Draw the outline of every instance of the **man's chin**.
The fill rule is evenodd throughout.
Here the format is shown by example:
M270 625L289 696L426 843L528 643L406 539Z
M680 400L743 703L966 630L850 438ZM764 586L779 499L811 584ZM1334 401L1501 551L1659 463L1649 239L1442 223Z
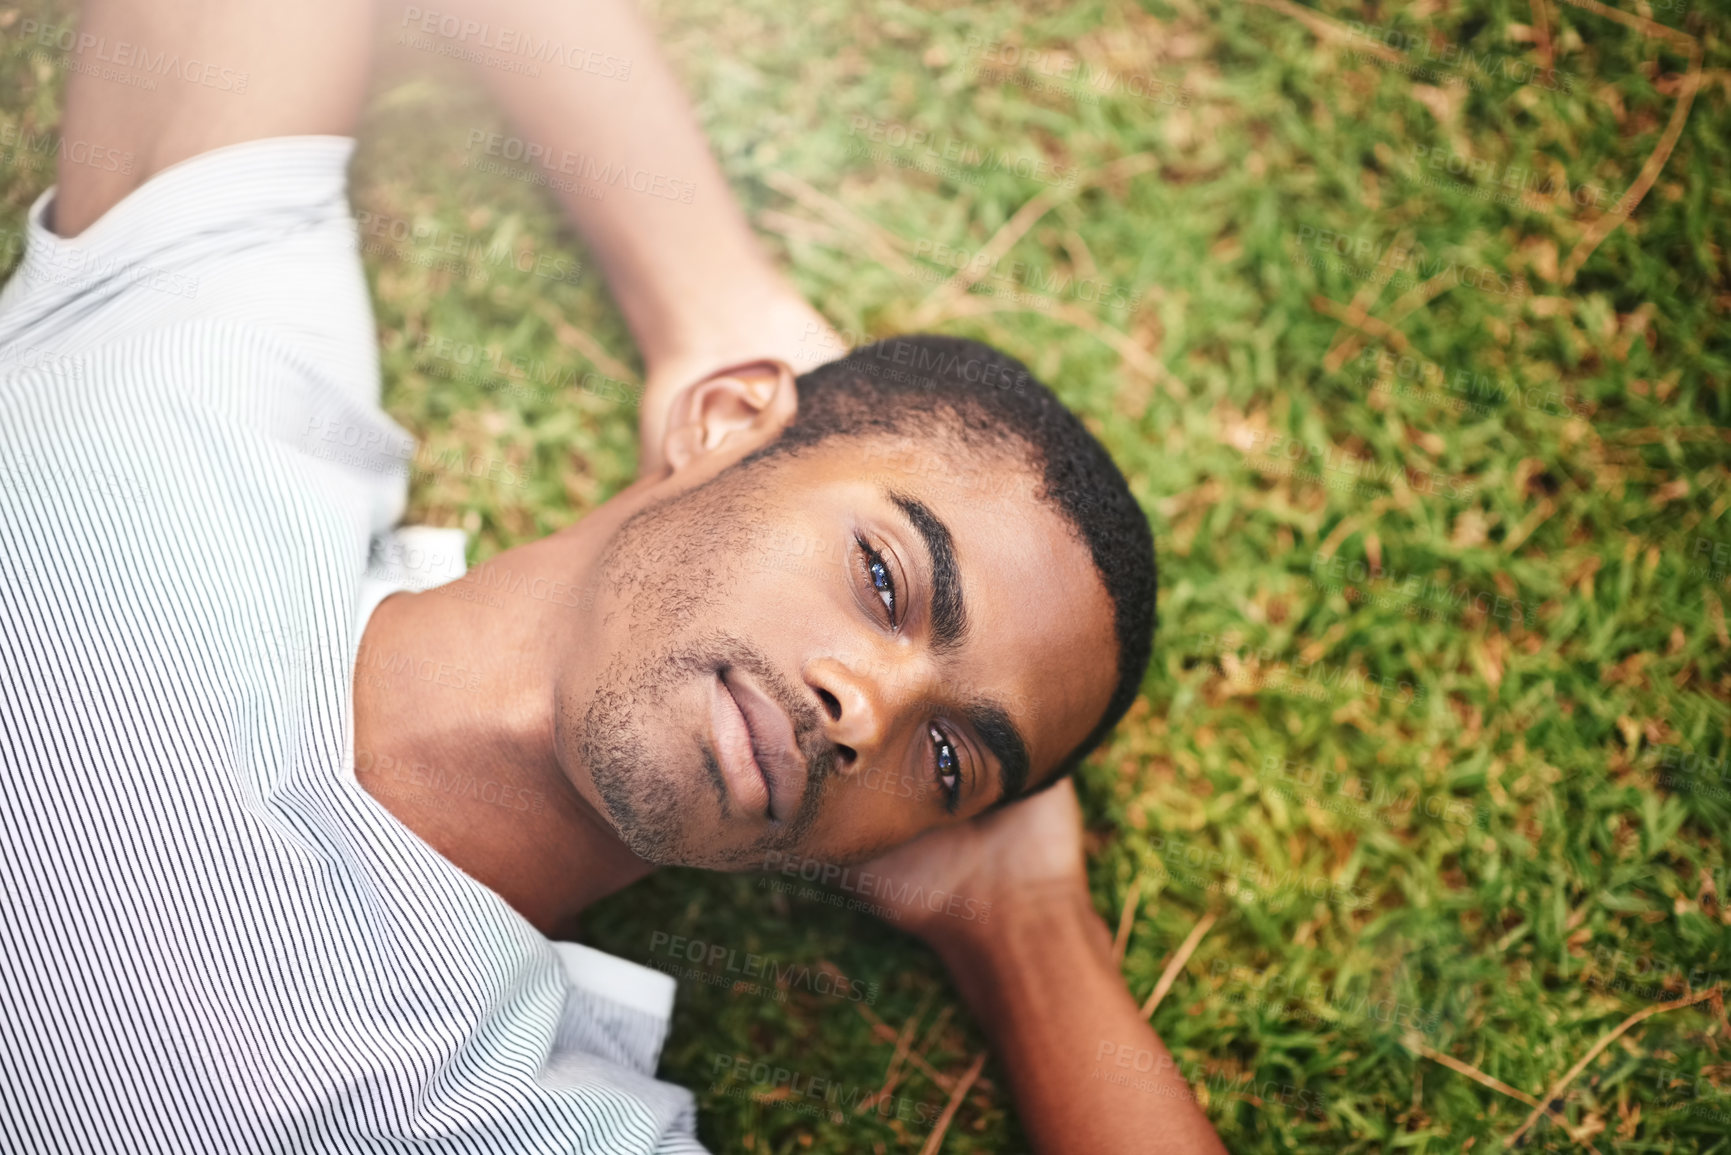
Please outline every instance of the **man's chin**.
M645 830L640 827L622 827L615 823L615 829L626 846L637 856L659 867L672 866L735 873L762 869L767 856L764 851L740 847L718 848L684 832L673 834L664 829Z
M747 847L718 845L714 825L720 816L697 813L710 801L706 796L669 803L672 794L663 794L651 805L642 800L612 796L604 788L603 797L608 822L621 842L636 856L656 866L676 866L722 871L742 871L756 868L764 855Z

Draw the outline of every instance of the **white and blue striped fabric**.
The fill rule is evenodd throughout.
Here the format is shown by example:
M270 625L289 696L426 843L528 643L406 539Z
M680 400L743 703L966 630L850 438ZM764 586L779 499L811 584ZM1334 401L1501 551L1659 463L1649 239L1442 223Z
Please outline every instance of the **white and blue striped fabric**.
M351 686L361 625L383 591L366 569L404 509L411 439L381 411L373 320L345 191L350 138L296 136L214 150L158 174L75 239L60 239L43 226L51 191L30 212L26 253L0 299L0 1151L24 1153L426 1152L699 1152L691 1093L653 1077L674 997L671 978L579 945L549 942L497 896L433 851L363 790L354 777Z

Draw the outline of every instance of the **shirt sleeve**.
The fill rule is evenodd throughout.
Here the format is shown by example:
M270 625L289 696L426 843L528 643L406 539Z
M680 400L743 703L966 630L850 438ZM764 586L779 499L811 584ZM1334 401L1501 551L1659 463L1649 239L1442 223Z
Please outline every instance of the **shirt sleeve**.
M667 1034L677 985L673 977L581 944L554 941L553 946L571 987L559 1046L597 1054L643 1075L653 1075Z
M677 985L672 976L580 944L553 941L552 946L567 980L565 1009L554 1044L552 1071L587 1088L603 1087L622 1092L647 1109L654 1130L653 1151L660 1155L709 1155L697 1136L696 1100L689 1090L654 1078L667 1034Z
M78 364L91 350L190 321L229 322L278 338L342 387L357 404L376 405L379 395L378 358L373 316L348 197L347 166L356 141L341 136L286 136L249 141L207 151L157 172L76 237L61 237L50 228L56 188L41 193L27 214L24 257L0 295L0 371L35 364Z

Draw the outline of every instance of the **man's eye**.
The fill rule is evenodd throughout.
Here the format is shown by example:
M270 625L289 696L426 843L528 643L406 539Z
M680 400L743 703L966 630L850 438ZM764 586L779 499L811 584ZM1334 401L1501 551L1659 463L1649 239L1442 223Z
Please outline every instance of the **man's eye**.
M890 625L895 626L897 619L897 595L893 577L881 554L860 538L858 543L862 551L865 575L871 589L885 607Z
M957 750L937 727L928 727L928 734L932 742L935 775L944 794L946 807L952 814L956 811L960 798L960 758Z

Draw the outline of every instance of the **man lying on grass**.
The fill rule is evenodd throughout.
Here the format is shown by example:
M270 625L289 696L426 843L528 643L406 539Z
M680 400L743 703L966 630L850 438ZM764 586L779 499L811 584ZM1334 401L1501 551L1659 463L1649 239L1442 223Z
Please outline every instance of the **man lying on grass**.
M368 557L405 508L404 434L381 412L375 337L344 178L370 67L370 27L346 1L91 0L70 49L62 135L136 157L128 172L69 161L30 212L28 252L0 298L0 653L0 751L8 945L0 960L5 1147L38 1151L698 1151L692 1095L653 1078L673 995L668 977L551 936L569 932L583 907L668 863L750 871L772 861L868 862L915 893L961 893L993 905L984 925L907 900L894 914L940 953L999 1050L1028 1130L1043 1152L1216 1151L1217 1141L1122 983L1085 884L1071 771L1132 702L1149 650L1155 590L1151 535L1103 449L1020 364L973 342L901 338L820 367L798 363L816 318L763 259L646 31L623 1L466 3L387 14L429 35L576 46L631 63L628 80L571 66L481 70L522 137L690 182L690 204L615 188L566 194L572 218L600 259L647 362L642 477L577 526L498 556L458 583L413 593L368 579ZM214 67L133 86L110 65L170 53ZM1137 1090L1093 1076L1105 1048L1160 1057ZM838 545L831 566L766 565L770 543L793 536ZM886 469L909 446L943 470ZM428 768L479 788L425 790ZM245 93L204 78L246 74Z

